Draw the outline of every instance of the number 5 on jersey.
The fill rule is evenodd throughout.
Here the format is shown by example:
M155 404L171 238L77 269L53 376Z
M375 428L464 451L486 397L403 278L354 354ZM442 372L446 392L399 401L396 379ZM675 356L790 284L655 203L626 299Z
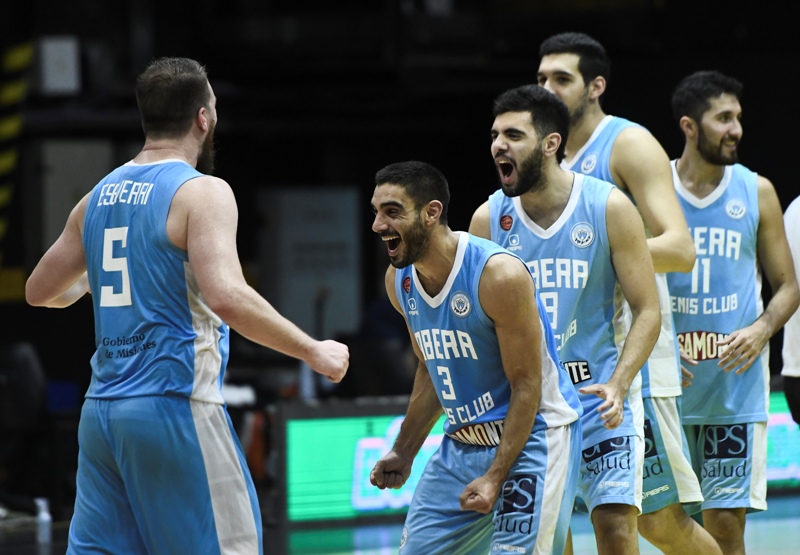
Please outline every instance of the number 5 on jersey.
M127 242L128 227L105 228L103 247L103 256L102 267L105 272L120 272L121 288L119 292L114 292L114 286L102 286L100 290L100 306L109 307L129 306L132 304L128 264L126 256L114 257L114 243L121 243L121 248L126 250Z

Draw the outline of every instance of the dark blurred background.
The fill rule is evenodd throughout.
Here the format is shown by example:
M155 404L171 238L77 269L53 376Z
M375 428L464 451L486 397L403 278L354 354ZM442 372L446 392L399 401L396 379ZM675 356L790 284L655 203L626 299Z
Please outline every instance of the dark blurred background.
M337 336L365 346L354 355L367 360L340 391L322 391L330 397L381 394L404 390L408 383L401 367L394 382L383 379L369 357L375 335L403 336L402 321L387 308L381 289L386 258L370 230L372 216L369 203L375 172L386 164L415 158L431 163L447 175L451 188L450 226L464 231L474 210L498 186L488 148L492 98L508 88L535 81L538 44L553 33L572 30L587 32L605 45L612 60L612 76L603 102L607 113L626 117L649 127L673 159L681 153L683 139L669 111L672 88L684 76L698 69L720 69L745 83L741 162L773 180L784 209L799 192L792 162L800 117L796 109L797 20L768 2L704 2L693 0L197 0L193 1L6 0L0 9L0 208L0 345L30 344L49 387L45 410L48 416L74 415L90 376L88 361L94 349L91 302L86 298L67 310L33 309L24 304L24 279L61 228L72 205L111 169L133 157L143 141L133 91L135 78L153 56L188 56L205 63L218 100L217 175L227 180L236 192L240 213L238 248L248 278L266 298L291 315L293 301L274 280L291 281L293 265L262 246L263 237L275 237L275 226L314 226L318 234L331 214L342 214L356 232L341 244L350 258L344 275L307 292L310 315L301 323L308 333ZM301 395L297 369L280 357L234 336L230 365L231 383L254 386L259 404ZM346 210L329 201L306 213L299 204L275 222L264 207L271 191L338 191L343 189L356 195ZM346 302L352 314L334 325L343 310L328 302L349 284L358 284ZM773 341L772 372L780 372L780 333ZM394 346L386 348L394 362L404 360ZM272 366L274 378L263 378Z

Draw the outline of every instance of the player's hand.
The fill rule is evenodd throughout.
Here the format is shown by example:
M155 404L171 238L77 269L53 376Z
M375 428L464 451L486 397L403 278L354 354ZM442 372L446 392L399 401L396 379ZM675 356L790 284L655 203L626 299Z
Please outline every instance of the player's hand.
M331 340L317 341L317 348L312 357L307 362L309 366L315 371L327 377L329 381L336 383L340 382L345 375L349 365L349 350L347 346L336 341Z
M769 338L766 328L757 321L749 326L740 330L735 331L723 340L717 342L718 346L726 346L717 365L727 373L735 369L738 376L748 370L761 354Z
M413 462L413 458L411 459L403 457L393 450L379 460L370 473L370 481L372 485L376 486L380 489L397 489L403 486L410 474Z
M697 366L698 362L694 359L690 357L684 352L681 349L680 353L681 363L682 384L681 382L682 387L687 387L691 385L694 377L694 374L687 369L684 365L685 364L692 366Z
M593 394L605 400L598 408L597 411L606 428L610 430L615 428L622 424L624 417L624 400L627 392L610 383L603 384L595 384L578 389L581 394Z
M459 499L461 509L475 511L483 514L487 514L492 511L499 496L500 490L502 483L496 483L484 475L475 479L466 486Z

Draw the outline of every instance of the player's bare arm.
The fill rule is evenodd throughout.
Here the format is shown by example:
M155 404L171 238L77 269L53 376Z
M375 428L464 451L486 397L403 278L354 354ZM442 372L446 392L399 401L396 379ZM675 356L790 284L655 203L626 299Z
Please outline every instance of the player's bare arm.
M643 224L633 204L619 190L612 190L606 206L607 229L613 265L624 296L630 306L632 314L632 323L616 368L612 377L607 384L596 384L579 389L583 393L594 393L606 400L598 409L605 426L611 430L620 425L623 419L623 402L633 380L650 355L660 331L661 318L652 260L647 248Z
M390 488L399 488L406 482L411 471L413 460L443 411L426 366L423 355L410 329L411 340L418 362L414 383L406 414L399 433L392 450L378 461L370 474L370 482L381 489ZM395 309L403 315L395 291L395 268L390 266L387 271L385 281L388 296Z
M492 510L509 471L525 445L531 433L541 398L542 376L540 344L542 332L538 312L533 281L527 268L519 259L505 254L497 254L489 259L484 269L479 287L480 306L494 323L505 374L511 386L511 395L502 435L492 464L486 473L469 484L461 495L461 509L473 510L486 514Z
M54 308L61 308L71 305L88 292L88 281L85 277L86 267L82 238L83 219L89 195L87 193L71 211L64 229L59 237L44 255L32 272L26 284L26 301L33 306L44 306Z
M178 190L173 199L167 224L168 235L175 245L187 251L191 268L204 299L212 310L241 335L259 344L307 362L311 368L337 383L343 378L348 365L349 355L347 347L334 341L315 341L282 315L247 283L243 275L236 246L238 211L232 190L224 180L209 176L204 176L188 181Z
M768 179L758 176L759 226L757 234L757 248L759 260L773 293L769 303L759 318L748 327L735 331L718 344L727 346L718 364L726 371L736 370L738 375L750 368L772 336L781 328L797 309L800 298L793 262L785 231L781 206L773 185Z
M656 273L692 271L696 255L692 239L684 216L675 192L669 159L661 144L645 128L631 127L622 131L614 144L610 162L614 179L632 195L652 236L647 241Z
M480 206L476 210L473 215L468 230L473 235L487 239L491 239L490 216L489 202L487 201Z

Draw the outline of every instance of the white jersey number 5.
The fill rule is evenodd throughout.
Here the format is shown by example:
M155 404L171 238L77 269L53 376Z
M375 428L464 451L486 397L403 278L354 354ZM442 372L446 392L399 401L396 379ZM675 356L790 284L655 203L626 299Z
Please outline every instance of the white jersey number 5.
M103 245L103 270L107 272L119 272L121 280L121 291L115 292L113 286L101 286L100 306L113 307L128 306L132 304L127 257L113 257L114 243L119 242L122 248L126 248L128 227L118 227L105 229Z

